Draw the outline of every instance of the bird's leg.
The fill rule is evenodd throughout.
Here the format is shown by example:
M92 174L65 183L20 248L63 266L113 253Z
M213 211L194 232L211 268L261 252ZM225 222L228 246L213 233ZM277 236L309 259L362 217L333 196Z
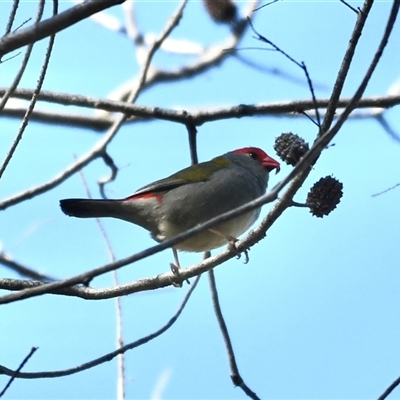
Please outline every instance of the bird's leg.
M178 253L175 247L172 247L173 254L174 258L175 264L174 263L170 263L171 270L175 275L179 275L180 265L178 254Z
M230 235L225 234L219 231L212 228L209 229L209 231L215 234L223 237L227 240L229 249L237 254L237 256L238 260L241 256L241 252L239 252L236 246L236 241L237 243L238 239ZM243 252L245 256L245 259L244 263L247 264L249 260L248 251L248 249L244 249Z
M181 278L180 269L181 269L179 260L178 253L177 249L174 247L172 247L174 257L175 265L174 263L170 263L170 267L173 274L179 279ZM176 287L182 287L182 280L179 281L179 282L171 280L171 283ZM190 284L190 282L187 278L186 282L189 284Z
M180 277L180 265L179 260L178 253L175 247L172 247L173 254L175 263L170 263L170 268L173 274L178 278ZM171 282L173 286L178 287L182 287L182 282L178 282L171 279Z

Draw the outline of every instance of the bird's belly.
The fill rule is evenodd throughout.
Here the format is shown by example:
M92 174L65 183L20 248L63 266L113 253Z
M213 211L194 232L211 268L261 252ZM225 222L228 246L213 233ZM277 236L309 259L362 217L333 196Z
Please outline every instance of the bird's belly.
M231 237L236 238L248 229L255 221L258 218L259 210L255 210L244 214L229 221L218 224L211 228L214 232L207 230L200 233L173 246L179 250L191 252L202 252L214 249L222 246L228 243ZM159 241L167 240L179 234L184 233L186 229L170 222L172 221L163 221L159 227L161 235L156 239Z

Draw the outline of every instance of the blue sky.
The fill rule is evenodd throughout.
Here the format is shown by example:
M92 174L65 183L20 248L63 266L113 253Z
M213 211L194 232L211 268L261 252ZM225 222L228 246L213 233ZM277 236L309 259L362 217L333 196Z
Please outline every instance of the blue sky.
M295 199L302 203L310 187L322 176L333 175L344 184L344 197L334 213L322 219L313 218L306 208L289 208L270 230L266 238L251 249L249 263L234 259L215 269L222 309L230 332L241 375L249 386L263 399L377 398L400 373L399 324L399 188L377 197L370 196L400 182L399 163L400 146L387 135L375 120L349 120L320 159ZM207 279L204 275L178 322L161 337L126 354L127 399L150 398L161 377L167 379L162 399L240 399L246 396L231 384L226 353L213 311ZM115 304L114 300L92 301L48 295L2 306L0 310L0 364L15 369L33 345L40 348L26 365L25 372L71 368L115 349ZM23 264L63 279L107 263L110 257L95 221L68 218L59 211L58 199L86 196L81 177L76 174L54 190L1 212L0 239L3 250ZM233 58L191 80L153 86L139 97L137 104L189 110L310 98L302 72L275 51L243 50L241 54L268 68L278 68L299 79L301 84L250 69ZM321 99L328 97L355 22L355 14L338 1L284 1L259 11L254 20L255 28L299 61L305 61ZM48 90L103 97L138 73L134 46L125 36L109 31L91 21L84 21L58 34L44 88ZM108 148L120 169L117 180L106 187L110 198L127 197L138 188L187 166L190 161L185 127L170 122L158 121L125 125ZM31 122L0 184L0 200L46 181L90 149L101 136L93 131ZM226 119L198 127L198 151L200 160L206 160L230 150L251 145L262 148L274 157L273 142L280 133L293 131L311 143L317 133L314 125L300 116ZM116 365L114 361L69 377L46 380L17 380L6 395L11 399L110 399L116 397ZM156 330L173 315L188 288L182 287L131 295L122 299L124 338L126 344ZM391 2L377 1L374 5L344 89L344 96L352 96L368 66L381 36ZM230 33L227 27L213 24L198 1L190 1L172 38L187 39L206 45L222 41ZM118 220L104 220L104 224L118 259L154 245L146 230ZM366 92L367 96L384 95L399 77L400 53L398 49L399 23ZM141 1L136 4L138 27L144 32L158 33L179 3ZM168 250L119 271L121 283L167 271L173 254ZM46 43L38 43L20 87L32 88L37 80ZM100 196L96 182L110 171L98 160L82 171L94 198ZM1 160L6 155L21 121L2 117ZM20 56L0 65L0 86L8 85L21 61ZM170 68L185 64L191 58L158 53L154 60L156 66ZM35 2L22 2L16 25L35 15ZM392 127L400 134L398 108L394 108L385 114ZM240 47L266 47L247 33ZM200 261L201 254L182 254L182 266ZM111 274L94 280L93 287L112 286ZM281 174L271 177L271 188L292 169L282 164ZM11 2L4 2L0 20L4 27ZM116 7L106 12L121 19L123 13ZM2 277L18 277L1 266ZM68 113L75 108L45 105ZM71 3L61 2L61 10L70 7ZM261 212L264 217L271 206L267 204ZM1 376L0 387L8 380ZM390 398L400 398L398 390Z

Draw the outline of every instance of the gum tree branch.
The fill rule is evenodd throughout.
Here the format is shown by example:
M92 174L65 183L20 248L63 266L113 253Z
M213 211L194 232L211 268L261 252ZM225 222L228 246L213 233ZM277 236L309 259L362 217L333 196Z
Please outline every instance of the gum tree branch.
M3 110L8 100L14 91L18 86L27 66L29 60L33 49L34 43L30 43L25 50L25 54L20 67L15 76L12 83L6 90L6 91L1 99L0 104L0 111ZM43 15L45 1L41 0L39 3L38 9L35 20L35 23L38 23L41 19ZM15 17L16 9L13 9L11 13L9 22L10 26L7 26L6 30L7 34L11 28L12 22ZM30 97L32 98L33 94ZM14 3L14 5L18 3Z
M39 272L22 264L18 262L13 260L11 256L0 250L0 263L16 273L27 278L40 280L42 282L51 281L55 281L55 278Z
M353 31L349 41L349 45L346 51L337 77L334 86L327 108L327 110L319 134L322 135L331 125L334 118L340 96L354 55L355 51L363 30L366 20L374 1L372 0L366 0L361 11L357 15L357 20Z
M385 400L392 392L395 389L400 385L400 377L398 377L384 392L381 396L379 396L378 400Z
M161 335L169 329L178 319L190 298L200 279L199 275L191 285L189 289L173 317L162 327L153 333L146 336L136 341L129 343L122 347L114 351L100 357L75 367L67 369L55 371L33 372L22 372L14 371L4 366L0 365L0 374L26 379L55 378L75 374L94 367L104 363L110 361L119 355L145 344Z
M248 387L244 381L241 376L236 362L236 358L234 352L230 337L222 312L219 301L214 272L212 268L208 273L210 289L211 290L212 300L214 311L221 331L228 356L229 363L231 376L232 381L234 385L240 387L244 392L247 396L254 400L259 400L260 398Z
M27 126L31 115L35 106L37 100L37 96L41 89L43 85L47 70L55 39L55 35L51 35L44 59L42 67L37 84L31 99L27 110L23 118L22 122L15 139L0 168L0 180L4 173L20 142ZM57 16L58 10L58 2L53 0L53 14ZM37 19L41 18L43 10L41 7L38 12ZM43 7L45 5L43 1L41 3ZM32 50L32 46L28 47ZM20 79L22 76L22 72L21 74ZM25 69L23 67L22 71Z
M8 375L11 376L11 377L5 386L0 392L0 399L4 395L9 388L13 382L18 376L21 372L20 372L25 365L28 361L38 349L37 347L32 347L30 351L24 359L20 364L18 368L10 374Z
M327 109L330 99L318 99L314 105L313 100L301 100L271 103L244 104L228 107L203 110L183 110L167 109L159 107L140 106L124 102L86 96L65 94L43 91L39 94L38 99L47 102L98 109L110 112L119 112L135 118L126 122L139 122L146 120L157 119L186 124L191 121L197 126L207 123L225 119L269 115L298 114L302 112L313 110L315 105L319 108ZM109 115L92 115L84 116L51 111L37 110L37 116L33 115L31 120L53 124L63 124L102 131L109 127L113 120ZM387 109L400 104L400 95L386 95L362 98L356 106L360 109L371 108L378 108ZM3 111L2 115L18 119L26 109L22 107L11 106ZM29 99L33 90L23 89L17 89L13 94L12 98ZM342 98L337 101L337 108L345 108L352 98ZM0 95L5 94L6 88L0 88Z
M9 34L11 30L14 23L18 8L19 4L19 0L14 0L12 8L10 12L9 17L6 28L5 33L5 34Z
M77 5L51 18L38 23L24 29L21 29L3 36L0 40L0 59L6 54L11 52L19 48L42 39L55 34L77 23L98 12L119 4L121 4L126 0L104 0L100 1L96 0L92 0Z

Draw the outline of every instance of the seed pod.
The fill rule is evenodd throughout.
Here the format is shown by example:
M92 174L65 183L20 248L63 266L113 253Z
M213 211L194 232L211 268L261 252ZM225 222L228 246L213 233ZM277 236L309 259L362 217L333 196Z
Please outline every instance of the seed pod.
M290 132L288 133L282 133L275 141L274 148L281 159L290 165L295 166L301 158L309 149L309 145L302 138L295 134Z
M237 9L235 3L230 0L203 0L205 6L208 13L213 20L218 23L230 23L234 21L237 13Z
M339 181L331 176L327 176L323 178L316 182L310 190L307 197L307 204L310 209L310 211L314 216L322 218L324 215L328 215L330 212L334 210L339 203L341 198L343 194L343 184Z

